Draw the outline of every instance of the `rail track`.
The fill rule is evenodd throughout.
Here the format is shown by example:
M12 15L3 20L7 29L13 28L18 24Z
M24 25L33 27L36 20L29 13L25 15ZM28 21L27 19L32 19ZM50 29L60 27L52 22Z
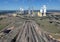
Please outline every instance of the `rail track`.
M15 28L12 33L12 30L8 35L4 36L8 38L5 39L0 39L1 42L60 42L54 39L49 37L49 34L43 31L36 23L36 22L31 20L27 20L26 22L25 20L22 26L23 27ZM13 36L14 35L16 36Z
M39 28L37 24L33 21L25 21L24 25L23 26L23 27L19 33L18 38L17 36L16 42L60 42L56 40L55 41L52 37L51 39L48 34L41 30L43 29Z

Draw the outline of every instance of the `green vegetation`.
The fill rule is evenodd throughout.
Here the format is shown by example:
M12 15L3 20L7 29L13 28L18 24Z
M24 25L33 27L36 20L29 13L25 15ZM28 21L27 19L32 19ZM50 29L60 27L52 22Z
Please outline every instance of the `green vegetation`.
M0 21L0 31L2 29L9 25L9 24L13 23L15 21L15 24L19 24L18 27L20 24L19 24L19 21L24 22L25 20L32 20L35 21L41 27L41 29L43 29L44 31L46 31L51 34L54 38L60 38L60 35L55 35L55 34L60 34L60 16L54 16L54 15L51 15L51 16L46 16L46 17L38 17L37 15L36 17L26 16L26 15L19 15L15 17L9 17L4 19L1 19L1 21ZM18 20L16 21L16 20ZM17 22L17 23L16 22ZM17 25L16 26L17 26Z
M0 18L1 21L3 18Z
M35 18L35 20L37 23L43 30L48 32L51 33L52 36L55 38L60 38L60 36L57 35L55 35L57 33L60 34L60 22L58 22L59 21L59 17L58 20L55 19L56 17L54 18L53 17L42 17L42 18L41 17ZM51 18L52 20L49 19ZM53 19L54 21L52 21ZM55 19L55 20L54 19Z
M52 35L53 37L57 39L60 38L60 35L54 35L56 34L60 34L60 16L51 15L51 16L42 17L34 16L36 17L26 16L21 16L20 18L24 19L25 20L32 20L36 22L40 27L42 29L45 31L46 31Z
M60 17L60 15L58 19L57 16L52 15L52 16L40 17L35 16L37 17L27 17L27 16L23 18L25 19L29 19L35 21L40 27L42 29L45 31L46 31L52 35L53 37L57 39L60 38L60 35L54 35L56 34L60 34L60 20L59 22Z
M49 21L45 20L36 20L39 25L40 23L40 25L42 28L43 29L49 32L55 33L59 33L60 29L59 27L57 27L56 23L49 23ZM58 30L58 28L59 28L59 29Z
M0 30L1 30L7 26L8 24L4 25L0 25Z

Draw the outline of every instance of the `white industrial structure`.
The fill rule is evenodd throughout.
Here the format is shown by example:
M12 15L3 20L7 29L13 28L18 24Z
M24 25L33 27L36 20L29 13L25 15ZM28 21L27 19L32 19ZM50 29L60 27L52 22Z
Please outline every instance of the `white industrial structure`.
M43 5L43 16L46 16L46 5Z
M22 8L20 8L20 11L24 11L24 9Z
M24 13L24 9L22 8L20 8L19 11L20 14L23 14Z
M28 10L28 15L34 16L38 15L37 16L41 17L46 16L46 5L43 5L40 10L39 12L34 12L34 11L32 6L32 11L29 6ZM22 14L24 13L24 9L22 8L18 9L20 10L19 13ZM15 17L15 14L14 15Z
M31 15L31 10L29 6L28 10L28 14Z
M42 17L43 11L42 7L40 10L41 17Z
M46 16L46 5L42 5L44 6L40 9L40 12L42 16Z

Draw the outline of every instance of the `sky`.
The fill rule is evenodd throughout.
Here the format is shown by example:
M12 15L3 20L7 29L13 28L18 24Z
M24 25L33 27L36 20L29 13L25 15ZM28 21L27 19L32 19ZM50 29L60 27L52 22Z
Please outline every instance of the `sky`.
M32 8L36 10L38 10L44 5L46 5L48 11L49 10L60 10L60 0L0 0L0 10L20 10L18 9L23 8L25 10L30 9L28 8L32 9Z

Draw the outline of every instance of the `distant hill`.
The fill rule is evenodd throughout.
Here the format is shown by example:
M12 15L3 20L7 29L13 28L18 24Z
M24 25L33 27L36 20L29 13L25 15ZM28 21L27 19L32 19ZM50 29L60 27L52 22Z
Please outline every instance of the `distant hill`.
M0 10L0 16L2 14L13 13L19 12L19 10ZM47 10L47 14L49 12L60 12L60 10ZM39 10L33 10L35 12L39 12ZM24 10L25 13L29 12L27 11L29 10ZM30 11L32 12L32 10Z

